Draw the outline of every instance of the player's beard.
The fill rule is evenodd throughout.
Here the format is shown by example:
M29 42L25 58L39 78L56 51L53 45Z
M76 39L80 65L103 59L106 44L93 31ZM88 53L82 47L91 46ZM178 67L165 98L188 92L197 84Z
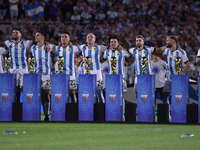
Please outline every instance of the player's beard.
M19 40L19 37L12 37L12 39L16 41Z
M170 44L169 42L167 45L167 48L171 48L172 46L171 42Z
M137 45L137 49L140 49L142 46L143 45Z

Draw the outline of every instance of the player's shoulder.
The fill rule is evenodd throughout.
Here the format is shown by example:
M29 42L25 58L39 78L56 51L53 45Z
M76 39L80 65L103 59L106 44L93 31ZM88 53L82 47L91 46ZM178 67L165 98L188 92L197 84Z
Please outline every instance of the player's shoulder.
M151 50L155 48L155 47L144 45L144 49Z
M187 54L186 53L185 50L184 50L179 47L177 49L178 53L179 52L183 55Z

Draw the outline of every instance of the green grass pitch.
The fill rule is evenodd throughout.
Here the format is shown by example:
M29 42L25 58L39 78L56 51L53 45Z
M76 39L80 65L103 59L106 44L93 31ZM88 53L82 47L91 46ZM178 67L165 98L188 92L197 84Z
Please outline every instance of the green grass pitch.
M150 124L118 124L77 123L5 123L1 122L0 125L0 150L116 150L120 149L125 150L188 150L200 150L200 125L178 125L172 124L168 125ZM16 135L4 135L3 132L5 130L16 131L19 133ZM182 134L186 134L190 133L194 134L194 137L181 137Z

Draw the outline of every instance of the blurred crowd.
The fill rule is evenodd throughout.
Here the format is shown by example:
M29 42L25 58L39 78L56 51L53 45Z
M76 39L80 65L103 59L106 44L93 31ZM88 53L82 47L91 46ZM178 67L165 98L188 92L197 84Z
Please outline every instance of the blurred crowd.
M23 33L23 39L27 40L28 39L34 40L34 36L37 30L42 30L46 32L48 36L45 40L53 44L58 44L60 40L59 37L63 31L68 31L71 35L71 40L73 44L77 45L85 43L87 34L91 32L96 35L96 42L99 44L109 45L109 37L112 35L117 35L120 41L120 44L126 49L128 49L135 46L135 38L139 33L145 37L145 45L150 46L159 47L165 45L165 40L168 35L176 35L179 40L179 46L186 51L191 65L190 70L188 73L192 79L197 79L198 75L198 67L195 63L195 59L200 46L200 1L196 0L142 0L138 1L128 0L37 0L0 0L0 25L11 25L5 29L0 31L1 37L0 42L4 42L6 40L11 38L11 31L13 27L20 26ZM132 76L132 70L129 70L129 66L133 66L132 63L127 61L125 64L127 67L128 76Z

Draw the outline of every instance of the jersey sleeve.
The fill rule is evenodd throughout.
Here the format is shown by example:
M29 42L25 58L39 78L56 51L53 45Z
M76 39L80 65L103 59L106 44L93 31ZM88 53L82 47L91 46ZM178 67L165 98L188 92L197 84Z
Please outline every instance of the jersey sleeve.
M50 44L50 52L54 54L55 55L57 55L56 46L54 44Z
M107 46L101 45L100 53L101 52L103 52L107 50L109 48Z
M107 51L105 51L103 57L103 59L107 59L107 56L106 58Z
M74 52L75 54L80 55L82 53L80 49L79 50L78 46L73 46Z
M181 57L183 63L187 62L189 60L184 50L184 53Z
M197 55L197 57L200 57L200 50L199 48Z
M166 48L163 53L166 57L167 55L167 53L168 49Z
M123 49L122 52L124 53L124 57L128 58L131 57L131 53L130 53L125 49Z
M0 54L2 55L6 55L8 52L5 48L1 47L0 48Z
M33 43L33 41L29 40L25 41L24 42L26 46L28 50L29 49Z

